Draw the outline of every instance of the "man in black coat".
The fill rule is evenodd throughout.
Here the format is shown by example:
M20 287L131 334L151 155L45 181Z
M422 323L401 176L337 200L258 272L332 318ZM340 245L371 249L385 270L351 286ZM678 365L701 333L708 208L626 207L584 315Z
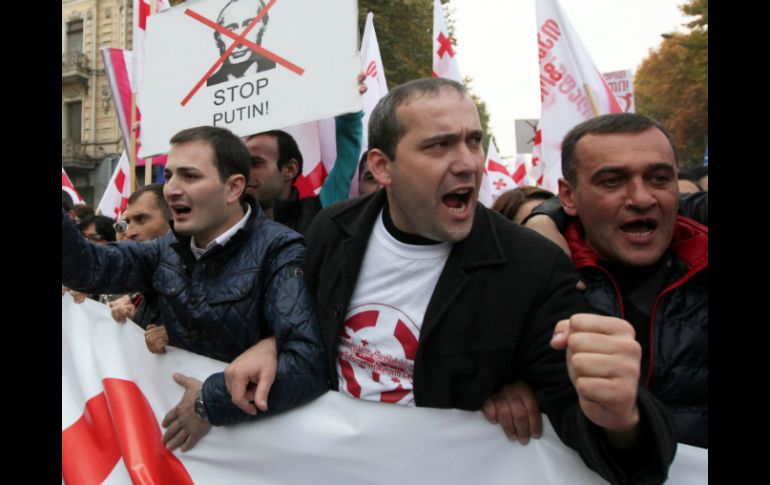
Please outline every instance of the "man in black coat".
M483 167L482 130L477 108L462 85L442 78L415 80L391 91L378 104L370 117L368 166L384 190L326 208L316 218L309 231L305 277L317 300L322 334L334 388L356 398L409 405L478 410L491 394L519 378L531 383L560 438L579 453L588 466L612 483L663 482L675 451L672 422L662 405L638 385L640 348L627 321L584 313L588 308L575 287L578 278L568 259L555 245L476 204Z

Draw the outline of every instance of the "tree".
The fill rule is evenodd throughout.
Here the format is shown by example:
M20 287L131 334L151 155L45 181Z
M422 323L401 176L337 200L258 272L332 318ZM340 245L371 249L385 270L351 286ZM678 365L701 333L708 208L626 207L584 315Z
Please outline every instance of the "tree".
M432 50L433 0L400 0L385 2L374 0L360 0L359 5L359 26L362 33L367 13L372 11L386 77L390 88L414 79L432 76ZM488 128L489 117L485 102L472 91L472 78L466 77L464 82L478 108L485 137L482 144L486 148L491 135ZM457 45L454 32L453 10L448 7L448 0L441 0L447 15L447 25L453 47Z
M634 79L637 111L661 121L672 133L682 168L687 168L702 164L708 137L708 0L689 0L679 8L683 13L697 17L692 21L684 24L690 32L666 35L660 46L651 52L638 69Z

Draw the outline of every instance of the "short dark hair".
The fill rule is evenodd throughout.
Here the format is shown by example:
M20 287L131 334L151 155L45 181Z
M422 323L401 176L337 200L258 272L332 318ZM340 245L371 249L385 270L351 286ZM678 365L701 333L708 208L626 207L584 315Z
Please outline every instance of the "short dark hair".
M491 209L498 212L513 222L518 211L523 204L531 200L547 200L555 196L549 191L539 187L529 186L521 186L505 192L496 199Z
M155 183L148 184L138 189L131 194L128 200L128 205L134 204L141 196L147 193L154 194L156 206L162 212L164 219L169 220L172 218L172 213L164 197L163 190L163 184Z
M103 237L106 241L111 242L116 241L116 233L113 225L115 221L107 216L99 215L93 215L82 218L77 227L81 232L88 228L92 224L94 224L96 233Z
M197 141L201 141L207 143L212 147L214 164L218 171L221 181L225 182L231 175L240 174L248 181L250 166L250 155L242 140L225 128L206 126L201 126L183 130L174 135L169 142L172 146Z
M677 152L671 133L659 122L649 117L634 113L613 113L595 117L585 121L572 128L563 139L561 155L562 173L564 177L570 184L575 185L577 181L577 166L579 162L576 153L577 144L585 135L592 134L639 133L652 128L657 128L666 136L673 150L675 162L677 158Z
M74 204L73 207L73 211L78 219L82 219L86 217L93 216L95 215L95 211L92 207L85 204Z
M278 170L282 170L292 159L296 160L298 165L298 170L292 181L293 184L303 171L303 160L301 152L294 138L286 132L281 130L271 130L251 135L246 138L246 141L258 136L270 136L276 139L278 151L278 157L277 164Z
M395 160L395 155L397 144L406 132L406 128L398 119L396 112L400 106L421 95L436 96L445 88L454 89L459 95L467 95L467 90L463 85L455 81L443 78L424 78L407 82L395 88L379 101L370 115L368 133L369 144L368 149L378 149L385 153L390 160Z

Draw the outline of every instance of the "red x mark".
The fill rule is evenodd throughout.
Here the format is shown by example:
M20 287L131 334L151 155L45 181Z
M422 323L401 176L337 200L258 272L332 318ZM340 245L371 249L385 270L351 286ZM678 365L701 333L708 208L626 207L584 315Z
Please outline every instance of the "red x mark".
M498 192L499 191L504 187L507 187L507 184L502 180L504 179L499 179L493 183L493 184Z
M454 57L454 53L451 44L450 39L444 36L443 32L440 32L437 39L440 45L438 52L438 56L443 59L444 53L448 53L450 57Z
M245 39L248 34L259 22L271 7L275 4L277 0L270 0L269 2L252 21L240 35L234 33L214 22L189 9L185 9L185 14L195 19L230 38L234 40L233 44L227 49L180 103L184 107L200 88L215 72L238 45L244 45L252 50L300 75L304 74L304 70L287 60Z

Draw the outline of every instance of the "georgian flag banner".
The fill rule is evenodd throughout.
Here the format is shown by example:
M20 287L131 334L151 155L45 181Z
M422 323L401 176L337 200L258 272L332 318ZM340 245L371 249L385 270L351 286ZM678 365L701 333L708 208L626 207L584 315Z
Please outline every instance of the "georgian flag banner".
M545 418L542 437L524 446L506 439L499 426L488 423L480 412L407 407L357 400L336 392L328 392L310 404L265 420L228 427L214 427L190 452L169 452L161 443L163 416L180 401L184 390L171 377L175 371L201 380L224 369L224 363L170 347L165 354L151 354L145 347L142 329L132 323L118 324L112 319L106 306L88 299L78 306L68 293L62 296L62 473L65 484L174 484L249 484L368 483L390 485L394 483L491 484L547 484L593 485L603 481L585 466L577 454L562 444ZM708 483L708 450L680 444L667 484Z
M463 80L461 76L449 34L444 15L444 11L442 6L440 0L434 0L433 39L433 77L441 77L453 80L462 84Z
M518 186L518 182L515 181L500 157L492 140L490 138L479 195L479 201L487 207L491 208L497 198L503 193L513 189ZM523 174L519 179L523 178Z
M558 192L558 180L561 176L561 141L570 129L583 121L602 114L624 112L602 75L597 69L557 0L536 0L537 34L542 109L538 128L542 137L538 162L543 163L544 177L541 186L553 192ZM533 149L533 165L537 166L534 159L535 153Z
M130 181L131 173L127 154L124 150L112 175L105 191L97 207L101 214L116 220L120 214L124 211L131 193L131 185Z

